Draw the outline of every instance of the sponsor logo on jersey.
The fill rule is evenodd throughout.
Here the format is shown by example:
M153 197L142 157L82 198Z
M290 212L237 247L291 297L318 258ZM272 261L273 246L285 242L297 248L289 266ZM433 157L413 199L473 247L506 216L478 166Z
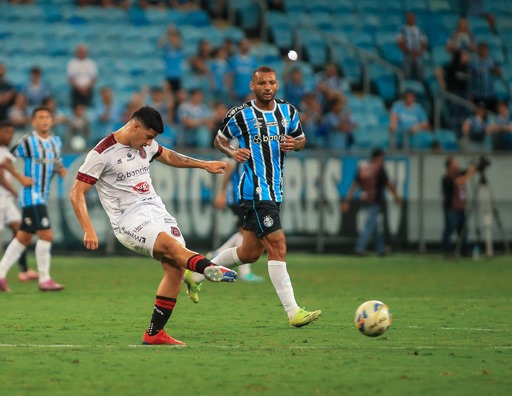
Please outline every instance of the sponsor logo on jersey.
M129 178L139 176L146 173L149 173L149 167L147 166L143 166L133 171L127 171L126 173L126 177Z
M117 162L117 164L121 164L122 163L122 159L118 159Z
M253 138L253 142L256 144L265 143L273 141L280 141L284 140L284 135L276 135L266 136L255 135Z
M118 173L116 180L117 181L122 181L126 179L126 175L125 177L124 173Z
M137 242L144 244L146 242L146 238L139 235L129 230L126 230L123 226L122 230L121 230L124 235L126 235L130 237Z
M274 222L270 215L266 215L263 219L263 223L266 228L271 227L274 223Z
M143 193L148 193L150 189L149 187L149 183L145 182L141 182L139 183L133 187L133 190L139 193L145 194Z

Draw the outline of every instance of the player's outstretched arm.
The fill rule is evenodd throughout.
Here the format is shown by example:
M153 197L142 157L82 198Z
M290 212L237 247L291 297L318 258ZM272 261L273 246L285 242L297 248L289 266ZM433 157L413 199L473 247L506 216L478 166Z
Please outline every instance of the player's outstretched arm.
M76 179L70 193L70 199L77 219L84 232L83 242L85 247L90 250L94 250L98 248L99 242L93 226L89 216L85 196L86 194L93 186Z
M181 154L169 149L164 148L164 150L160 156L156 157L156 160L169 166L180 168L196 168L203 169L211 173L217 174L224 173L227 167L226 163L222 161L207 161L201 160Z

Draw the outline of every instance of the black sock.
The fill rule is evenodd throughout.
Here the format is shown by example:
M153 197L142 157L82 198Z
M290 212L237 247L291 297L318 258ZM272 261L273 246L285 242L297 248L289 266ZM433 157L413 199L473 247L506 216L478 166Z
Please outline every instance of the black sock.
M28 270L26 254L26 250L24 250L24 251L21 255L18 261L20 270L20 272L27 272Z
M196 254L188 259L187 264L187 268L192 271L197 273L204 274L204 269L214 264L209 260L203 256L199 254Z
M166 297L157 295L156 298L153 312L151 321L149 326L146 332L151 336L153 336L163 329L169 319L176 304L177 300L174 298Z

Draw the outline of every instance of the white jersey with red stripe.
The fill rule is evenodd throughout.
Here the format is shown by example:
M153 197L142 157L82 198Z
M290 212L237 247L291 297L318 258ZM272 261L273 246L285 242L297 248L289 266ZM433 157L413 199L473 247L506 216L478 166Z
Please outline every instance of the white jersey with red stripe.
M117 143L113 133L99 142L97 146L88 153L84 163L79 169L77 179L83 182L96 186L101 204L109 217L112 226L118 225L124 214L136 205L148 200L160 200L153 187L149 170L150 162L162 153L163 149L154 139L150 145L137 150L129 146Z

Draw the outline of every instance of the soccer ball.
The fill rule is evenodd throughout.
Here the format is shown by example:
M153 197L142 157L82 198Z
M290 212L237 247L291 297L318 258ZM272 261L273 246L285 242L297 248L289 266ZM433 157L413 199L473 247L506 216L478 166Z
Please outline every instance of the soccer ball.
M392 315L387 305L380 301L374 300L366 301L358 307L355 313L355 320L354 318L355 325L360 332L365 335L371 337L376 337L382 335L390 326L392 322Z

